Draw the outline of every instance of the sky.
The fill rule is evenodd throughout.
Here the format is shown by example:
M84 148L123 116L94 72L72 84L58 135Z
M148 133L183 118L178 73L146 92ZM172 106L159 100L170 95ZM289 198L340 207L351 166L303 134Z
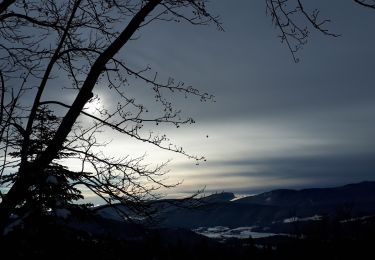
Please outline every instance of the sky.
M179 128L152 127L153 131L167 134L173 142L184 147L189 154L205 155L208 161L199 164L182 156L129 140L122 135L107 131L101 137L112 142L104 149L107 154L140 156L147 152L149 162L156 163L171 159L167 183L183 182L175 188L161 191L167 196L177 196L189 194L203 188L208 192L230 191L240 195L253 194L279 188L327 187L368 180L375 181L375 99L375 48L375 37L371 25L375 24L375 11L358 6L352 1L305 1L307 10L318 8L322 16L333 21L326 27L341 36L336 38L325 36L311 29L310 41L296 54L301 62L295 63L286 45L277 37L279 32L266 13L265 1L229 0L212 0L208 6L211 13L219 16L225 32L220 31L214 26L194 26L185 22L155 22L138 31L135 38L122 49L121 54L129 66L139 68L149 65L161 77L171 77L209 93L215 95L215 102L202 103L193 97L187 99L176 97L173 105L182 109L184 115L192 116L198 123ZM93 91L100 96L100 103L104 106L115 103L105 86L97 85ZM147 103L152 98L134 86L133 90ZM57 91L52 88L43 98L47 99Z
M173 141L192 154L204 155L208 161L197 165L192 161L172 153L165 153L159 150L126 141L120 142L121 136L111 136L115 142L107 149L111 153L120 153L126 151L137 154L147 151L149 160L155 162L171 159L168 183L183 181L178 187L164 192L168 196L186 194L205 188L206 192L232 191L237 194L253 194L277 188L327 187L368 180L375 180L375 103L374 75L375 59L375 36L370 25L375 23L375 12L360 7L351 2L314 1L314 5L306 8L320 8L322 16L333 20L327 27L341 36L337 38L324 36L312 30L308 43L297 55L301 61L295 64L286 46L277 38L278 32L266 14L264 1L236 1L214 0L209 7L212 13L220 15L225 32L218 31L214 26L193 26L183 23L158 23L143 29L123 52L129 63L135 66L148 64L161 75L170 76L215 95L215 102L201 103L194 99L176 101L186 114L196 118L197 124L179 129L159 129L169 135Z
M373 137L375 130L375 91L374 86L375 48L375 36L370 25L375 24L375 12L363 8L349 1L340 3L329 1L314 1L314 5L307 8L320 8L322 16L333 20L327 27L341 36L337 38L324 36L312 30L309 42L297 55L301 61L295 64L286 46L279 42L277 29L272 25L270 17L266 15L264 1L221 1L211 2L212 13L220 15L225 32L220 32L213 26L193 26L186 24L157 24L142 31L138 40L133 42L125 51L132 62L150 64L160 73L177 78L215 95L216 102L200 104L193 99L181 105L185 113L193 116L198 121L194 126L183 129L167 131L175 142L185 147L188 152L206 155L207 162L196 166L190 161L171 154L164 156L175 159L170 165L170 181L184 179L180 186L168 193L190 192L205 187L207 192L220 191L232 191L238 194L252 194L276 188L326 187L367 180L375 180L375 142Z

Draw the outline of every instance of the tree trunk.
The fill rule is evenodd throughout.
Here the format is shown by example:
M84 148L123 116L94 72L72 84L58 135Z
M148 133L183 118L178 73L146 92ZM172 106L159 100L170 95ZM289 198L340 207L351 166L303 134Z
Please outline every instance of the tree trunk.
M25 196L29 187L30 186L27 178L25 177L30 173L23 171L20 170L19 175L19 177L14 184L3 198L0 204L0 237L2 237L4 232L4 230L9 220L9 218L13 211L16 206L21 203ZM21 168L19 169L23 168L25 167L19 167Z

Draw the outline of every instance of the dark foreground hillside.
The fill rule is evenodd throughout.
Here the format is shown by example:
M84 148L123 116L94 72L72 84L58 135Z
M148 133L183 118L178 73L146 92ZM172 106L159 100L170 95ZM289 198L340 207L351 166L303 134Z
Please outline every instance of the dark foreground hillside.
M331 223L333 230L330 234L325 233L320 236L295 237L287 236L276 236L265 238L254 239L250 237L246 239L227 239L223 243L197 234L185 229L161 229L153 230L130 226L126 229L134 235L120 239L111 236L95 235L69 227L64 224L39 224L31 229L16 230L6 235L0 242L1 259L117 259L205 259L322 259L372 259L373 253L373 244L375 232L375 220L371 219L364 222L353 223L349 226L341 226L337 223ZM322 228L318 225L313 228Z
M238 200L232 200L234 196L230 193L215 194L201 199L198 207L189 207L197 201L191 200L179 202L175 200L152 202L157 212L154 224L145 229L145 223L131 224L115 213L117 209L127 210L121 205L106 205L84 211L73 211L65 217L35 214L9 223L3 236L0 240L0 259L101 259L105 260L120 259L154 260L185 259L224 259L261 259L265 260L284 259L293 260L340 259L373 259L373 248L375 239L375 182L364 182L335 188L295 190L277 190Z

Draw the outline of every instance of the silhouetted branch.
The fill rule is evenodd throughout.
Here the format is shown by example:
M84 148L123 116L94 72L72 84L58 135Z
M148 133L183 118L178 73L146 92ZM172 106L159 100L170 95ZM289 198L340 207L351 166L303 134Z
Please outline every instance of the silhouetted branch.
M358 4L368 8L375 9L375 1L373 0L368 0L370 1L364 0L354 0L354 2L356 2ZM367 3L370 2L372 3Z
M297 51L301 49L307 42L309 34L308 24L312 25L315 29L328 36L335 37L341 36L338 34L333 33L323 27L331 21L328 19L319 19L319 10L316 9L310 14L305 10L304 5L301 0L297 0L295 5L293 5L294 0L266 0L267 13L269 13L275 26L280 30L281 34L279 36L282 42L287 44L288 48L292 55L294 61L298 62L299 60L296 56ZM306 20L308 23L301 23L301 20Z

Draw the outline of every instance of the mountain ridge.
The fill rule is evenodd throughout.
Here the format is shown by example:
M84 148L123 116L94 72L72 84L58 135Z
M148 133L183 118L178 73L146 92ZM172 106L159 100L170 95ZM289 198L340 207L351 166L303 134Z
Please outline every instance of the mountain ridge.
M157 226L161 227L176 228L193 228L215 226L239 227L248 226L262 226L269 225L273 223L282 223L285 219L296 218L308 218L314 216L326 216L330 218L345 219L367 216L375 214L375 182L371 181L368 181L330 188L314 188L297 190L285 189L274 190L256 195L233 200L234 194L229 192L217 193L199 199L181 200L173 199L153 201L151 205L156 212L154 216L157 220ZM96 210L99 215L105 218L120 220L116 215L116 209L120 208L126 211L123 205L113 205L99 207Z

